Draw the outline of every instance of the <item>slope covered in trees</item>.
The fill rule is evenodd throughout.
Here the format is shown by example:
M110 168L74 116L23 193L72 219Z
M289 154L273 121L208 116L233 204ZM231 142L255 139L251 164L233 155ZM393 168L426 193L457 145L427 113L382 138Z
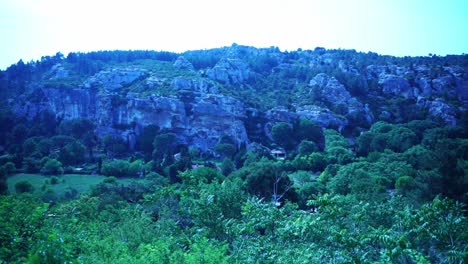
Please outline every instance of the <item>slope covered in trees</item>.
M401 58L351 51L318 49L283 52L275 48L261 49L235 45L223 48L181 53L142 51L108 51L62 54L25 64L21 61L0 74L0 262L13 263L385 263L463 263L468 261L468 222L466 215L468 184L468 143L466 118L468 71L468 56ZM57 194L52 187L65 179L62 174L107 175L105 180L84 192L71 188ZM25 180L17 182L13 189L8 189L9 176L21 177L20 172L50 177L39 186ZM123 185L121 179L135 179Z

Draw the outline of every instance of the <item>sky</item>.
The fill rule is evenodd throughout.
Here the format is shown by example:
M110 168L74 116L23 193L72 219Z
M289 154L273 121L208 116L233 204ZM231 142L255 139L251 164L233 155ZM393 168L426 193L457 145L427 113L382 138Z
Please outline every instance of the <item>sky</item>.
M4 0L0 0L0 69L4 70L21 59L26 62L61 52L66 55L70 52L85 52L99 50L162 50L178 52L229 46L234 43L258 47L278 47L282 50L313 49L317 47L349 49L365 52L372 51L380 54L400 56L425 56L430 53L440 55L468 53L468 0L195 0Z

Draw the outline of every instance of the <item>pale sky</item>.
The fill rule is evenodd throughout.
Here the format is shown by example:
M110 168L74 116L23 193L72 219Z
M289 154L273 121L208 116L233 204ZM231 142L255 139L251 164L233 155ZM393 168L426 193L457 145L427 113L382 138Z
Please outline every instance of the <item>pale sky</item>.
M156 0L0 0L0 70L22 59L26 62L39 59L46 55L53 55L59 51L66 55L70 52L77 51L85 52L99 50L163 50L179 52L190 50L229 46L234 43L259 47L278 46L281 50L312 49L316 47L352 49L365 52L370 51L388 55L405 56L427 55L431 53L439 55L468 53L468 0L168 0L164 1Z

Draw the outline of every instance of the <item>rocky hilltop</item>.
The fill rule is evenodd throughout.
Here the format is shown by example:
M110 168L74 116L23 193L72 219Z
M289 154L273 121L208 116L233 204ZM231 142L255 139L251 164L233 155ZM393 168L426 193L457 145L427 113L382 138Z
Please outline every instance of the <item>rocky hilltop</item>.
M281 51L275 47L259 49L245 46L234 45L230 47L209 50L191 51L179 54L165 52L129 51L83 53L70 53L66 58L60 53L52 57L43 57L41 61L25 64L21 61L0 73L0 101L16 115L31 120L44 111L51 112L60 120L84 118L94 121L96 125L96 135L100 138L109 135L120 137L132 148L143 128L149 125L156 125L162 129L176 134L179 142L208 152L225 136L231 138L237 145L268 141L271 125L277 122L295 123L301 118L308 119L325 128L334 128L349 136L357 136L379 120L395 123L428 118L439 121L451 126L465 125L468 99L468 56L427 57L399 58L349 50L327 50L320 48L313 50Z

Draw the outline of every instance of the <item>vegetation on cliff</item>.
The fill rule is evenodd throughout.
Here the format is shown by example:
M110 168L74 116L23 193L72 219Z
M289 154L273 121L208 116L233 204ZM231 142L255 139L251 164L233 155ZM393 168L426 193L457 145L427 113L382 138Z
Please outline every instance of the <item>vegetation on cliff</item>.
M235 45L225 48L188 52L181 54L147 51L109 51L62 54L25 64L21 61L0 74L0 262L13 263L404 263L463 263L468 261L468 221L466 217L468 182L468 136L466 110L467 56L398 58L354 51L317 49L282 52L275 48L261 49Z

